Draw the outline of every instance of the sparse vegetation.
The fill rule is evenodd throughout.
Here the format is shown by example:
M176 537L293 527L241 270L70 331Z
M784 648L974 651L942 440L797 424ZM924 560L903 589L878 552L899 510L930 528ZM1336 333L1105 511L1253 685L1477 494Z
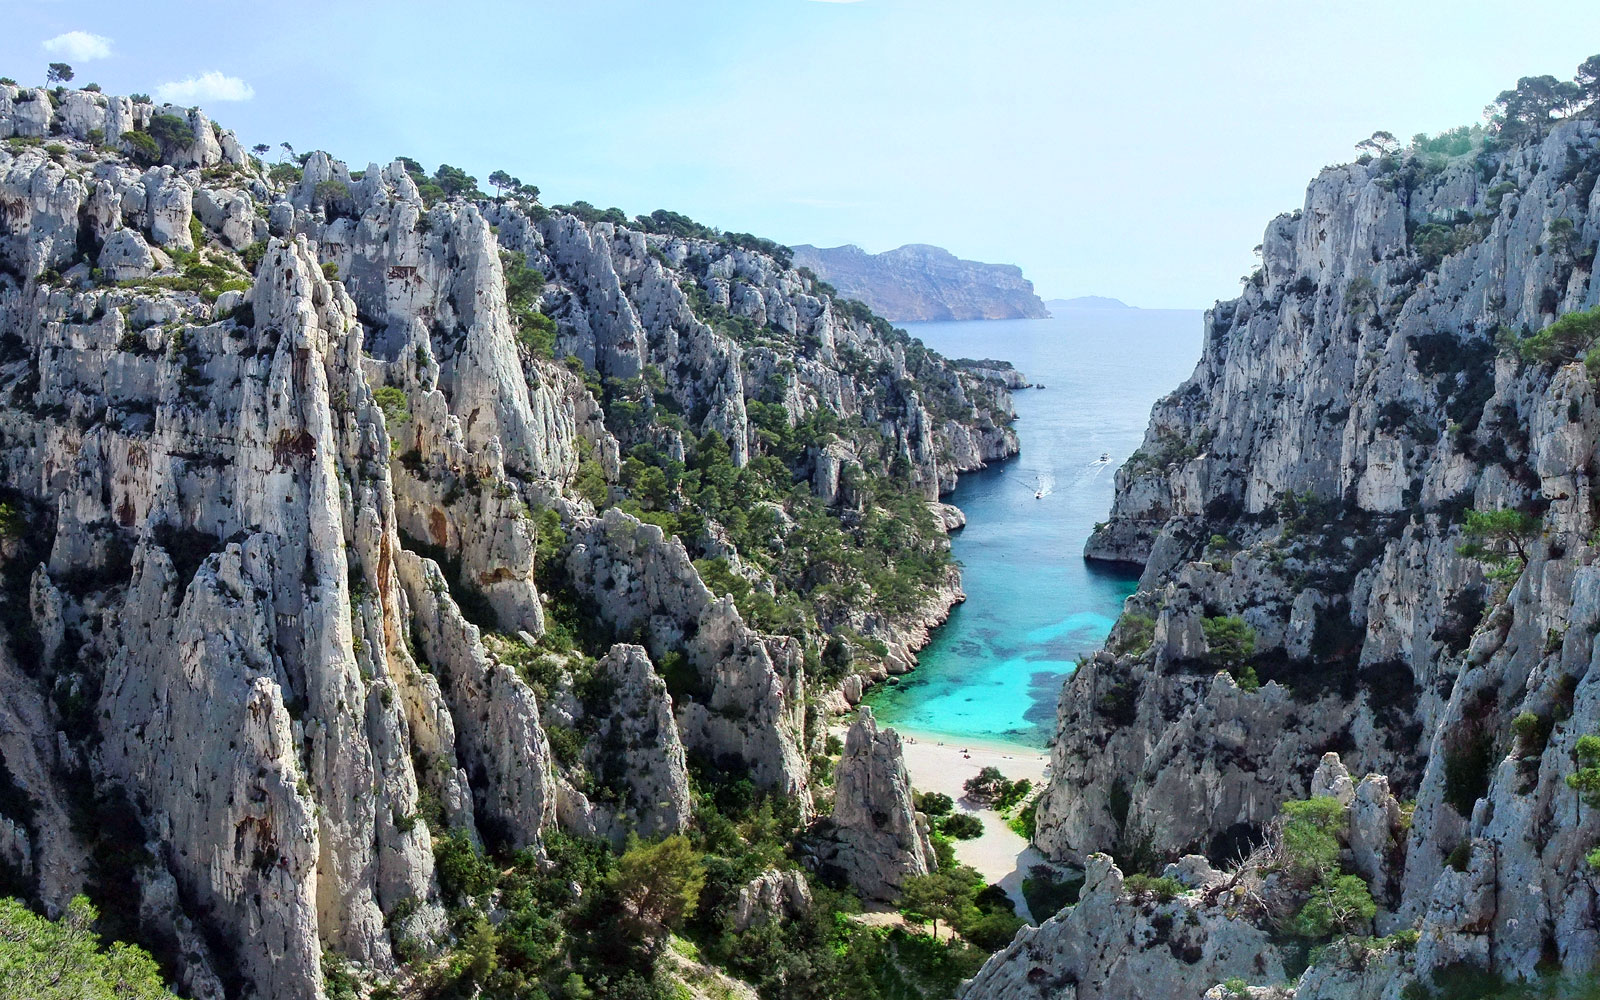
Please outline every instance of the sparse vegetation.
M1213 664L1228 671L1242 690L1249 692L1257 690L1260 686L1255 669L1248 662L1255 653L1257 638L1255 630L1239 616L1219 616L1202 619L1202 629L1207 644L1208 656Z
M1536 516L1514 509L1468 510L1462 532L1464 541L1458 548L1459 554L1485 563L1490 579L1507 584L1515 581L1528 562L1528 546L1541 530L1541 520Z
M1134 874L1126 877L1124 881L1124 890L1134 897L1149 897L1161 902L1170 902L1185 891L1183 884L1175 879L1163 877L1154 877L1143 874Z
M1600 735L1586 734L1579 737L1574 747L1574 757L1577 765L1574 771L1565 778L1567 785L1576 791L1585 804L1593 808L1600 808Z

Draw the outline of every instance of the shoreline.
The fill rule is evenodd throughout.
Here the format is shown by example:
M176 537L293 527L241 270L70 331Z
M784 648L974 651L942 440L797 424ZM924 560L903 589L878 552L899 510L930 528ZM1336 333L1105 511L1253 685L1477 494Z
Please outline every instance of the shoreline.
M873 709L881 727L893 729L900 734L904 743L958 749L969 748L989 754L1001 754L1019 757L1041 757L1047 760L1052 752L1050 747L1040 747L995 737L976 737L966 734L946 733L893 721L879 714L878 707L868 704L864 698L862 703Z
M1020 887L1034 865L1047 863L1042 853L1027 839L1009 827L1003 815L991 808L978 806L966 798L963 785L987 766L997 767L1008 780L1030 780L1036 793L1048 779L1050 764L1048 752L1010 747L984 746L975 741L944 743L917 740L902 732L902 757L912 789L919 793L937 792L951 796L955 812L977 816L983 824L983 834L973 839L952 841L956 860L977 870L987 883L1000 885L1012 901L1018 915L1032 922L1032 916Z

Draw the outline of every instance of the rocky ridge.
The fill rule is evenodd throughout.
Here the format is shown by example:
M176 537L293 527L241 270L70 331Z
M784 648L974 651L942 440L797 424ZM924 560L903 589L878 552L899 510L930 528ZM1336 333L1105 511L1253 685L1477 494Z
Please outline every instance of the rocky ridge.
M913 244L876 254L868 254L854 246L823 248L806 245L793 247L795 263L808 268L850 298L858 299L895 322L1035 318L1049 317L1049 311L1017 266L962 260L940 247Z
M1219 865L1259 845L1283 802L1302 796L1324 751L1337 750L1354 774L1381 774L1408 811L1402 863L1373 883L1379 932L1408 928L1420 934L1415 954L1355 992L1325 990L1316 983L1352 984L1336 950L1301 978L1302 995L1388 995L1462 965L1508 979L1592 970L1600 953L1595 888L1585 856L1600 840L1600 822L1568 780L1582 765L1577 742L1600 729L1592 655L1600 608L1593 583L1597 516L1590 488L1600 431L1595 384L1575 354L1538 353L1539 331L1600 304L1592 273L1600 231L1600 122L1580 114L1522 140L1476 136L1465 153L1420 147L1325 170L1309 187L1304 207L1267 227L1260 267L1239 297L1207 311L1204 353L1191 380L1156 405L1142 449L1118 472L1113 515L1088 541L1087 556L1143 565L1142 580L1105 648L1079 668L1062 693L1051 783L1038 809L1037 844L1053 857L1081 865L1107 850L1128 870L1152 871L1165 860L1197 852ZM1510 534L1472 544L1470 512L1517 511ZM1252 987L1278 985L1240 971Z
M548 210L531 199L425 198L405 162L356 170L322 153L270 170L201 113L85 91L29 89L0 84L0 548L8 689L0 843L7 883L52 909L82 889L119 905L192 997L322 997L330 959L394 982L453 943L434 860L441 840L539 852L555 832L608 839L681 830L689 816L691 758L743 776L812 814L811 767L824 730L809 695L906 661L959 591L955 568L939 563L945 517L926 508L964 472L1016 451L1004 386L960 370L766 254L711 241L664 236ZM926 524L903 542L933 567L905 601L824 600L782 632L757 629L748 615L814 584L785 577L781 560L749 549L679 492L662 499L649 468L680 476L690 462L702 476L738 478L777 526L798 516L848 549L879 516L880 478L914 499ZM526 268L545 279L532 303L507 290ZM157 117L186 140L149 140ZM855 637L823 650L823 627Z

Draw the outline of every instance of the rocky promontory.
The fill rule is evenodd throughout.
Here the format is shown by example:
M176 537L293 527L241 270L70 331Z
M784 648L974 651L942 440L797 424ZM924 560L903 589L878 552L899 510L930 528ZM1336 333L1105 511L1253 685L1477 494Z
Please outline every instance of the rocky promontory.
M858 299L895 322L1039 318L1051 315L1017 266L962 260L940 247L912 244L873 255L852 244L828 249L805 245L793 247L795 263L812 271L847 297Z

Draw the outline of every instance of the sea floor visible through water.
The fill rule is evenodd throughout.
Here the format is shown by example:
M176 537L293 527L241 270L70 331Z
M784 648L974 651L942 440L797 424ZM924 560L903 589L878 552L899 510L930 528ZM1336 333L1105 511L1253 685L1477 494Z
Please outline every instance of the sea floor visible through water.
M935 634L912 673L876 687L866 698L880 720L916 738L1038 752L1054 737L1057 702L1064 682L1080 658L1100 647L1137 582L1136 572L1083 561L1082 548L1094 525L1109 515L1115 471L1140 444L1152 404L1187 378L1200 354L1202 326L1199 310L1084 309L1041 320L908 324L908 332L945 356L1010 360L1029 380L1045 388L1014 390L1021 455L964 477L947 500L965 510L968 525L953 536L953 556L962 563L966 599Z

